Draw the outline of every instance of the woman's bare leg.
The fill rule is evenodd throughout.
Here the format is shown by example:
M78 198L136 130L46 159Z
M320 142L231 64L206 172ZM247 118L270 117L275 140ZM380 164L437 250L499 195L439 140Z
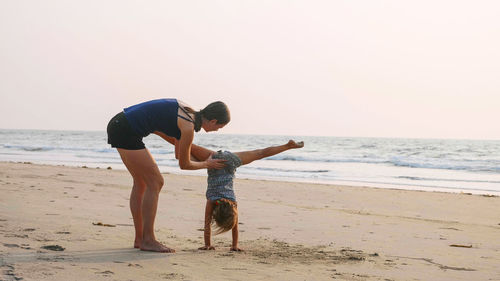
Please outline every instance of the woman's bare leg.
M168 252L175 252L175 250L169 248L157 241L154 234L154 222L157 210L159 194L164 182L160 172L152 156L147 149L133 150L117 149L125 165L134 179L134 186L131 193L130 204L136 231L136 241L133 243L139 245L140 249L145 251Z
M134 184L131 192L130 199L130 207L132 214L135 229L135 233L134 248L140 248L143 236L143 229L142 210L142 206L143 196L146 189L146 185L144 181L138 181L134 179Z

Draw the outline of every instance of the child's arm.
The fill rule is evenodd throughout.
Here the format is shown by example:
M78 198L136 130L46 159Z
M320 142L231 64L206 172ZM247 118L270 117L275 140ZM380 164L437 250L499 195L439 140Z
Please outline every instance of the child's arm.
M199 250L215 250L215 247L211 246L211 228L212 214L214 205L213 201L207 199L205 213L205 217L204 236L204 240L205 246L199 248Z
M257 160L275 155L290 149L298 148L302 148L305 144L302 142L295 143L297 142L290 140L287 144L276 146L268 147L263 149L259 149L251 151L236 152L235 154L241 159L243 165L248 164L256 160Z
M230 250L233 251L243 251L243 249L240 249L238 246L238 220L237 220L235 225L232 229L232 246Z

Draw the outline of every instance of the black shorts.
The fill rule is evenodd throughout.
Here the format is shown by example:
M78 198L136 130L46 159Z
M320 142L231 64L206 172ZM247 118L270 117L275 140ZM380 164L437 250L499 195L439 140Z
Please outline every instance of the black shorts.
M123 112L120 112L111 119L107 126L108 142L112 147L125 149L130 150L137 150L144 149L146 145L142 142L143 137L137 134L130 125Z

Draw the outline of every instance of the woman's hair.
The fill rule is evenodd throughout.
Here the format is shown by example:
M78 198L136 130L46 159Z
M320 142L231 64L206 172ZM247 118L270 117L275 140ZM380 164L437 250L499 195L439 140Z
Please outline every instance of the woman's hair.
M235 226L238 221L238 215L237 206L236 202L230 200L223 198L225 199L220 199L216 200L212 215L212 222L216 227L214 235L220 234L226 232L230 230Z
M230 113L228 107L224 103L220 101L216 101L211 103L201 110L195 113L195 124L194 122L195 132L200 131L202 123L202 118L205 118L207 120L211 120L216 119L218 124L225 124L229 123L230 119Z

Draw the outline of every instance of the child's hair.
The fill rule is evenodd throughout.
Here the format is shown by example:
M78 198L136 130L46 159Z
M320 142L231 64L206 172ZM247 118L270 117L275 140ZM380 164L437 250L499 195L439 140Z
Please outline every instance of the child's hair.
M216 200L212 215L212 223L216 225L216 230L214 235L220 234L228 231L232 229L236 225L238 218L237 203L227 199L224 198Z

